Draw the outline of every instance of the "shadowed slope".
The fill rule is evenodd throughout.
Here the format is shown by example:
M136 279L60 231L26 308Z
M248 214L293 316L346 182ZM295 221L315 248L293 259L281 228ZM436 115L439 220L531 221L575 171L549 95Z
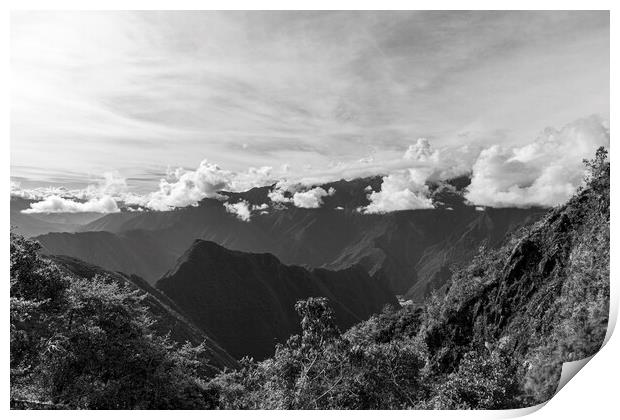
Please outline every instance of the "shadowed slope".
M294 310L294 304L301 299L314 296L324 296L330 299L335 309L338 323L343 329L379 311L386 304L398 305L394 296L375 282L359 266L336 272L320 269L309 271L301 267L284 265L271 254L250 254L226 249L212 242L197 240L179 260L175 267L155 285L174 301L200 327L211 332L219 343L235 357L246 355L262 358L272 354L277 342L282 342L298 329L298 320Z

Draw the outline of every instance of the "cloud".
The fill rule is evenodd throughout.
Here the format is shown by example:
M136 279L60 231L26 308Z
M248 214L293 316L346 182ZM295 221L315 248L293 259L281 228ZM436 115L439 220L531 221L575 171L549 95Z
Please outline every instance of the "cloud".
M29 209L22 210L22 213L30 214L31 213L80 213L85 212L108 213L115 213L120 211L115 200L111 196L106 196L99 198L94 198L84 202L75 201L55 195L46 197L44 200L31 204Z
M309 190L301 192L295 192L293 195L293 203L296 207L303 208L319 208L323 203L322 198L326 196L331 196L335 194L335 190L332 186L328 191L320 187L316 187Z
M225 202L223 205L227 212L234 214L238 217L237 218L245 222L249 222L251 218L250 206L248 202L244 200L233 204Z
M418 170L412 169L396 172L383 178L383 182L381 186L381 190L377 192L372 192L367 196L371 203L360 211L369 214L378 213L384 213L394 211L433 208L433 204L428 196L428 188L425 184L428 175Z
M186 171L178 170L175 175L173 182L166 179L160 179L159 190L148 195L145 205L149 208L155 210L169 210L176 207L184 207L197 204L201 200L205 198L224 198L217 192L229 188L234 173L220 169L217 165L209 163L207 160L203 160L195 171Z
M140 206L153 210L161 211L170 210L174 208L195 205L204 198L212 198L225 199L219 192L223 190L234 191L245 191L254 187L273 184L277 178L271 167L265 166L257 168L251 167L243 172L235 172L222 169L204 159L195 170L187 170L180 168L173 171L167 170L166 177L160 180L158 190L142 194L138 194L130 191L125 178L120 175L117 171L104 173L102 179L82 189L69 189L62 187L50 187L30 189L22 189L18 182L11 182L11 196L35 200L43 200L49 197L54 196L81 202L106 197L110 197L120 204Z
M414 145L410 145L404 155L404 159L410 160L414 160L422 162L431 161L438 161L438 151L433 150L429 142L426 138L419 138Z
M468 145L450 148L434 149L427 138L419 138L416 142L408 147L400 160L396 160L386 165L392 167L387 176L384 176L380 191L376 192L369 187L365 189L369 193L367 197L370 201L369 205L360 210L365 213L384 213L394 211L424 209L433 207L432 201L429 197L429 191L426 185L428 181L444 180L464 175L470 172L473 163L477 158L480 148Z
M370 204L361 210L366 213L382 213L391 211L429 208L432 204L425 184L430 181L443 180L469 174L473 178L465 197L474 205L500 207L552 206L563 202L576 191L583 177L582 159L592 157L597 146L609 146L609 124L602 119L594 116L573 122L558 130L547 128L532 143L512 148L497 144L483 147L468 137L466 145L435 148L427 138L419 138L405 149L401 148L395 158L383 154L372 162L360 163L357 158L324 170L316 169L312 178L280 166L275 171L271 166L254 167L238 172L226 170L204 159L195 170L178 169L169 173L161 180L157 190L140 194L129 190L126 180L117 172L106 172L100 180L82 189L70 189L59 187L24 189L16 182L11 182L11 195L36 200L45 200L52 197L64 199L77 205L66 204L74 211L86 208L83 203L100 203L104 198L115 200L118 206L139 206L145 209L165 211L175 208L196 205L205 198L227 199L221 191L240 192L255 187L276 184L267 194L274 206L291 205L302 208L319 208L323 203L323 198L333 194L333 190L326 191L321 185L327 182L369 176L382 176L383 180L380 191L366 190ZM267 208L249 207L250 211L263 211ZM40 206L51 206L49 201Z
M43 180L70 167L69 180L82 183L81 174L127 167L141 175L148 167L172 164L191 167L206 149L210 160L232 170L261 165L277 167L288 161L296 174L303 172L306 164L321 168L326 158L344 162L364 159L372 145L380 149L373 162L360 163L371 167L386 160L382 154L387 149L401 155L413 136L428 136L437 147L459 144L456 133L509 129L514 140L536 128L593 112L609 113L609 13L605 11L459 12L410 11L384 12L196 12L44 12L20 11L11 16L11 125L12 129L11 160L13 175L28 177L32 172L19 169L27 165L39 168ZM156 189L159 175L149 174Z
M429 141L425 138L419 138L415 144L409 146L403 156L404 161L413 165L417 168L426 171L428 180L444 180L464 175L470 171L479 154L482 149L480 146L467 144L462 146L437 149L433 148Z
M321 187L304 184L303 182L292 182L287 180L283 180L278 182L272 190L267 195L273 203L291 203L295 206L301 208L319 208L323 203L322 197L331 196L335 194L335 190L332 186L328 191Z
M26 190L21 188L20 182L10 181L10 197L17 197L25 199L30 200L40 199L41 197L37 194L31 190Z
M257 168L251 167L247 171L239 173L221 169L219 166L203 160L195 171L178 170L173 174L169 175L168 179L161 179L158 191L148 194L147 199L138 204L143 204L147 207L154 210L167 210L178 207L184 207L197 204L201 200L205 198L213 198L222 199L226 198L220 192L225 190L230 191L245 191L254 187L264 186L275 182L275 177L272 173L272 168L267 166Z
M483 150L473 166L472 180L465 197L472 203L479 206L504 207L554 206L564 203L577 189L582 182L584 173L582 159L592 157L599 146L609 147L609 127L607 122L597 117L593 116L570 123L559 130L551 128L546 129L531 143L524 146L510 149L496 145Z
M297 183L293 183L286 180L279 180L276 184L272 190L268 193L268 197L272 202L277 203L291 203L293 200L292 196L296 192L303 187Z

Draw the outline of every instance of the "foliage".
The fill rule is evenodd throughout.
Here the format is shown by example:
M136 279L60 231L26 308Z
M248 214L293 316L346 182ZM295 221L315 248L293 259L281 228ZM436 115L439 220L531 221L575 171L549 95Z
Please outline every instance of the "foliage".
M245 360L242 371L221 374L210 383L218 396L218 403L221 408L324 409L336 408L357 409L376 409L400 407L411 407L425 390L420 381L419 371L425 364L423 349L413 341L394 340L386 343L375 343L369 344L339 335L333 322L333 312L329 307L325 298L312 298L297 303L296 308L302 320L302 335L291 337L286 344L278 347L275 356L260 363Z
M11 234L11 392L13 400L33 400L39 402L49 402L72 408L196 408L204 406L207 395L196 373L198 366L197 356L204 348L187 345L180 347L166 338L153 334L153 321L142 304L142 296L108 279L98 277L88 281L68 278L54 265L37 254L38 243Z
M421 404L416 408L435 409L500 409L517 408L521 406L520 381L522 374L522 368L517 357L506 348L509 337L504 337L492 350L491 347L481 350L468 352L463 357L457 370L449 375L446 380L439 383L434 396Z

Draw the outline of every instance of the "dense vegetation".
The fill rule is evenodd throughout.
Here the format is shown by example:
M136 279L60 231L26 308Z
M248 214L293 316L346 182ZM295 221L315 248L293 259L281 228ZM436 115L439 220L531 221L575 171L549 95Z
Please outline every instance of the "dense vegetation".
M12 405L18 407L46 407L46 403L55 407L99 409L97 408L198 408L203 406L204 387L198 377L201 346L179 346L167 338L154 334L154 321L143 304L139 293L108 279L99 277L88 281L67 276L54 264L37 255L38 243L11 234L10 332L11 348L10 372Z
M303 409L506 408L529 406L550 398L556 388L562 363L592 355L599 349L606 334L609 306L609 165L606 152L601 148L593 160L587 162L588 175L584 186L566 205L553 209L536 224L518 231L499 250L484 249L468 264L455 272L444 294L435 294L421 307L389 308L346 331L338 331L328 299L310 298L294 306L301 319L301 332L278 346L273 357L258 362L245 357L237 370L226 370L210 378L200 366L201 347L180 346L154 333L153 322L139 294L103 277L87 281L62 274L55 265L37 255L37 243L11 235L11 394L16 408L19 401L37 401L70 408L209 408L232 409L259 408Z

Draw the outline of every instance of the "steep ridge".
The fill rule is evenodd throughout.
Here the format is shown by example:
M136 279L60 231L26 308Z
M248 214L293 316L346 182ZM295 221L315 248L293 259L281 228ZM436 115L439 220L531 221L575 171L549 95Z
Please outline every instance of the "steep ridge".
M156 286L178 305L198 326L208 331L231 354L236 357L248 355L261 359L273 354L276 343L283 342L292 334L298 331L299 321L293 307L298 300L309 297L324 296L333 304L339 326L344 329L380 311L385 304L399 305L392 294L367 275L363 269L355 267L336 272L321 269L307 270L301 267L284 265L272 254L252 254L229 250L209 241L196 240L180 259L175 267L157 282Z
M270 252L284 263L332 269L343 269L359 263L372 276L389 287L391 291L420 301L434 288L439 287L449 278L451 265L467 261L483 241L495 247L507 232L535 220L544 212L540 209L486 209L482 211L466 205L460 192L467 185L468 179L457 179L451 183L431 186L437 208L368 215L358 213L355 209L367 203L366 185L379 190L381 177L325 184L336 189L336 194L326 198L323 207L318 209L287 208L271 209L268 214L254 214L250 223L241 221L225 210L220 201L206 198L197 206L166 212L150 212L108 215L83 228L109 230L105 232L85 232L72 235L50 234L37 237L47 253L71 255L109 269L137 274L153 284L196 239L210 240L227 248L248 252ZM270 187L261 187L242 193L224 193L236 199L247 199L250 203L260 204L266 202ZM117 249L121 255L115 255Z
M532 394L549 398L555 390L562 363L592 356L600 347L606 334L609 312L609 220L609 162L604 162L605 154L599 151L592 176L587 185L566 204L550 211L538 222L514 236L512 240L495 252L480 253L471 264L452 278L445 296L428 310L432 314L423 330L423 336L436 364L446 372L454 370L463 354L469 349L483 349L497 343L507 352L523 359L524 366L529 366L526 376L527 387Z
M141 278L134 275L128 276L119 272L111 272L71 257L61 256L50 256L49 258L59 267L68 273L86 279L90 279L97 275L106 276L121 284L145 293L144 303L157 321L155 326L158 333L164 335L169 334L172 339L182 344L188 341L195 345L205 343L207 361L206 365L212 368L214 372L226 367L231 368L237 367L237 362L206 333L191 322L187 318L176 304L160 291L154 288Z

